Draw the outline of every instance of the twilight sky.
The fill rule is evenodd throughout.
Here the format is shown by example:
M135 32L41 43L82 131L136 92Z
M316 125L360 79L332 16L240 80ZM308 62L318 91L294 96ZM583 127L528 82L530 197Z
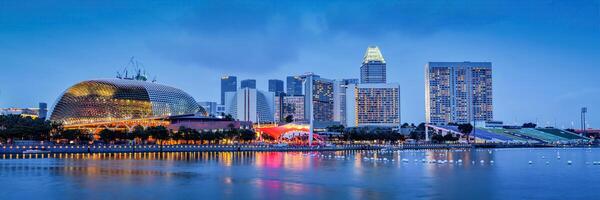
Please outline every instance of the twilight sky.
M493 65L495 118L510 123L522 123L528 121L565 128L579 125L579 110L583 105L589 108L589 125L600 128L600 85L597 77L600 72L600 0L582 0L570 1L542 0L524 1L520 0L462 1L458 0L354 1L350 0L330 1L96 1L22 1L0 0L0 107L36 107L38 102L54 103L59 95L72 84L88 79L114 77L133 55L143 64L152 77L156 75L158 82L183 89L199 101L219 101L219 79L223 74L237 75L239 79L256 78L260 89L267 90L267 80L308 72L313 72L329 79L358 78L361 59L368 45L379 45L388 64L388 81L402 84L402 122L424 122L424 64L430 61L491 61Z

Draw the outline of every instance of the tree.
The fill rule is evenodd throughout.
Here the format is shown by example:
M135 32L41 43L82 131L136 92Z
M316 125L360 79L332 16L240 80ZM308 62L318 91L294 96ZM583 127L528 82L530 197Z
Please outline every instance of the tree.
M256 138L256 133L254 131L250 130L242 130L240 134L240 139L245 142L255 140Z
M263 140L272 141L276 139L270 135L266 133L262 133L261 136L261 137Z
M408 123L405 123L401 125L401 128L409 128L410 127Z
M470 135L473 129L473 126L469 123L465 123L467 124L459 124L458 126L458 130L462 133L467 136L467 142L470 143Z
M80 130L74 129L76 130L66 130L60 133L60 139L63 139L71 141L74 140L79 139L81 137L82 133Z
M231 114L226 114L224 117L225 120L228 121L235 121L235 120Z
M169 131L166 127L162 126L158 126L154 127L151 127L147 128L148 135L152 137L158 141L160 145L162 145L165 139L166 141L169 137Z
M292 123L294 120L293 115L287 115L284 120L286 123Z
M454 137L452 134L448 133L447 134L443 136L444 141L458 141L458 137Z
M440 143L444 141L444 136L443 136L440 134L433 134L431 138L431 140L437 143Z
M524 123L522 127L525 128L536 128L537 126L537 124L529 122L528 123Z
M105 143L109 143L117 138L116 132L108 129L104 129L100 131L99 136L100 134L100 139L104 141Z

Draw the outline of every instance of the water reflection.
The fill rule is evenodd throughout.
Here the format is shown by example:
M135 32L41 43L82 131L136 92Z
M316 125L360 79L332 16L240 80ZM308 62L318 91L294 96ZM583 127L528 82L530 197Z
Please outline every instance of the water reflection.
M476 150L465 149L461 150L413 150L386 152L376 151L300 152L210 152L148 153L54 154L22 155L1 155L0 162L0 194L8 199L17 198L37 199L55 195L65 195L73 197L88 196L92 198L105 199L117 196L121 198L149 198L153 199L202 197L209 198L237 198L242 197L251 199L282 198L390 199L403 197L432 199L449 197L482 199L492 197L525 198L527 193L507 195L499 191L517 190L530 184L542 186L546 183L565 184L560 187L567 187L577 181L593 181L587 174L600 172L600 167L589 164L596 159L600 160L599 151L594 149L567 150L559 149L527 150ZM527 165L528 159L541 164L558 153L566 160L573 160L573 165L560 165L555 157L551 165ZM556 172L569 172L571 176L561 176L559 181L555 181ZM536 180L522 179L529 174L535 176ZM32 191L25 193L17 193L9 191ZM528 187L533 192L546 193Z

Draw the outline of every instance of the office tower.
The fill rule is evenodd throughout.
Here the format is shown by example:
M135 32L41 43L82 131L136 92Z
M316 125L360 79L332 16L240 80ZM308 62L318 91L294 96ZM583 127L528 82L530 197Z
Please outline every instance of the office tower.
M273 79L269 79L271 80L268 80L268 88L269 92L271 92L275 93L276 96L280 96L283 94L284 90L284 85L282 80Z
M245 88L256 89L256 80L252 79L245 79L240 82L240 87L241 89Z
M425 68L425 95L426 122L435 124L460 123L471 123L474 121L493 121L492 85L492 62L428 62Z
M363 62L361 68L361 75L360 79L361 83L386 83L386 63L381 53L381 52L377 46L369 46L364 56Z
M305 87L304 87L306 95L305 96L305 119L310 121L311 117L311 108L312 112L313 120L319 122L329 122L334 121L334 93L335 81L327 79L321 78L316 75L307 75L304 82Z
M47 103L41 102L40 101L39 106L38 117L42 119L46 119L47 117L48 110L47 109Z
M348 127L369 126L381 126L400 127L400 88L398 84L349 84L346 88L346 107L348 108L346 111L346 124Z
M288 76L286 82L286 89L287 95L292 96L299 96L303 95L302 89L303 87L303 81L301 77L299 76Z
M305 110L304 109L304 96L281 96L275 98L280 100L276 105L276 113L275 118L280 120L280 122L284 122L287 116L292 116L293 122L306 122L304 114Z
M262 91L250 88L243 88L235 92L227 92L225 95L225 112L232 115L236 119L242 121L248 121L264 123L269 122L274 122L274 111L275 107L273 102L275 97L274 93Z
M220 101L221 105L224 105L225 99L225 93L228 92L233 92L237 91L237 77L235 76L223 76L221 79L221 97Z

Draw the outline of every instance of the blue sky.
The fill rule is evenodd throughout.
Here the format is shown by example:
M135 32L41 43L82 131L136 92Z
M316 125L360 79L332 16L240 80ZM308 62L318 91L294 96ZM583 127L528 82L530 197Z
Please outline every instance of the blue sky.
M495 118L510 123L537 122L542 125L549 125L567 128L579 124L579 110L583 105L589 107L589 125L600 128L600 85L597 77L600 72L600 0L557 1L553 0L515 1L508 0L488 1L416 1L205 1L0 1L0 107L33 107L40 101L52 104L65 89L81 80L112 77L134 56L162 83L184 89L199 101L219 101L219 77L225 74L257 79L259 88L267 90L267 80L307 72L314 72L330 79L353 78L358 77L361 60L367 45L379 45L388 64L388 81L402 84L402 121L419 122L424 121L424 64L430 61L489 61L493 63Z

